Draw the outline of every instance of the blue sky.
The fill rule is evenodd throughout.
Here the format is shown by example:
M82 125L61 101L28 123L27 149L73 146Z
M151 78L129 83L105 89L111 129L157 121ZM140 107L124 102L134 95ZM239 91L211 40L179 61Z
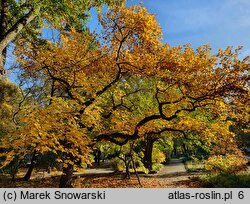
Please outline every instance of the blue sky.
M250 0L128 0L127 6L142 2L150 12L156 14L157 19L161 26L164 34L164 42L168 42L171 46L190 43L195 48L201 45L209 43L215 52L220 48L226 48L229 44L236 48L239 44L244 47L242 51L242 57L250 55ZM89 23L91 30L95 29L98 25L95 16L95 12L92 12L93 16Z
M127 6L142 2L150 12L156 14L157 19L162 28L164 36L164 42L166 42L173 46L190 43L192 47L196 48L197 47L204 44L210 44L214 53L220 48L224 49L229 45L236 47L239 45L243 46L240 58L243 58L250 55L250 0L127 0ZM97 30L102 27L98 24L97 15L96 17L97 12L93 9L91 12L92 17L90 19L88 24L91 30ZM44 32L44 37L51 39L50 32ZM16 59L12 56L8 58L9 64ZM10 78L14 80L15 76Z

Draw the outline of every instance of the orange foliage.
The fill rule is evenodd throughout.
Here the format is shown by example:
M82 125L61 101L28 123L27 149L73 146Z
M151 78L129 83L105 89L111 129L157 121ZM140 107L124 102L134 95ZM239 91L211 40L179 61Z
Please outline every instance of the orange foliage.
M98 136L103 132L107 139L118 134L132 138L137 138L151 131L157 131L165 128L183 131L196 131L215 142L219 137L228 138L224 141L230 141L233 136L228 129L230 123L225 121L228 116L240 118L240 114L235 110L249 111L249 89L248 85L249 75L249 58L238 60L239 49L233 50L230 46L225 50L220 49L217 55L211 53L211 48L207 45L202 46L195 50L189 45L173 47L167 44L163 44L161 40L162 36L161 29L154 16L147 11L143 6L138 6L114 8L98 18L103 27L103 33L99 36L95 34L79 33L74 30L62 34L60 43L50 43L42 47L35 47L24 41L20 41L17 51L19 62L23 66L24 76L35 80L39 78L49 84L50 90L44 93L43 103L30 112L24 120L24 125L2 142L2 147L11 149L11 153L5 154L7 163L11 161L16 154L28 154L32 149L41 153L50 152L65 152L77 160L64 159L65 164L73 165L79 161L87 163L91 163L90 154L88 135ZM105 128L102 123L104 94L119 81L126 80L123 76L138 76L142 80L150 79L154 80L154 87L150 87L153 95L152 104L149 111L139 111L135 104L132 111L116 108L113 102L110 109L113 114L108 118L110 126ZM211 124L189 114L198 110L215 114L216 121ZM120 99L127 96L118 87L113 94ZM250 117L242 116L241 120L245 121ZM48 98L49 94L53 98Z

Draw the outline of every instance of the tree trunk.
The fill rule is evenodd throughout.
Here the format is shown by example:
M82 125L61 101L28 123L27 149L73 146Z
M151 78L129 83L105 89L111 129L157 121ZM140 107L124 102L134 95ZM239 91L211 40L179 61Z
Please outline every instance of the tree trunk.
M130 178L129 164L130 164L129 159L126 155L124 160L126 172L125 173L125 178L130 179L131 177Z
M7 46L11 41L13 41L23 28L29 24L36 16L35 14L34 16L34 9L31 9L26 15L21 18L6 32L0 37L0 52L2 52Z
M147 135L146 138L146 142L144 154L144 166L150 171L152 171L152 164L153 166L152 159L153 147L154 143L157 139L152 137L151 135Z
M186 147L185 143L182 144L184 155L187 156L189 155L187 145Z
M0 31L0 76L4 74L4 72L5 58L4 53L6 53L6 49L10 42L12 42L23 29L24 28L36 17L35 12L35 10L39 10L40 8L33 9L35 8L33 8L22 17L13 25L8 29L6 29L7 27L7 23L6 25L7 19L5 10L7 9L7 1L2 1L1 8L1 13L0 24L1 22Z
M7 20L8 6L8 2L6 0L2 0L1 2L1 6L0 21L0 39L2 39L2 38L6 32L7 26ZM0 76L3 75L4 75L4 67L6 59L6 54L7 50L6 47L1 51L0 56Z
M27 181L29 180L32 174L33 170L35 166L36 152L34 152L32 157L31 162L29 166L28 170L26 174L22 179L22 180Z
M174 140L173 151L172 152L172 156L173 158L177 158L177 151L178 153L177 148L177 144L176 140Z
M60 179L59 189L60 188L73 188L72 184L73 174L73 167L74 166L70 165L66 168L63 168L63 174Z
M5 63L5 59L6 59L2 53L0 53L0 77L4 75L5 72L4 67Z
M95 163L99 166L100 166L101 156L101 151L99 150L97 150L95 154Z
M142 186L142 184L141 184L139 176L137 171L136 168L135 162L133 158L133 153L132 153L134 145L134 143L130 144L130 155L133 168L137 178L138 182L141 188Z

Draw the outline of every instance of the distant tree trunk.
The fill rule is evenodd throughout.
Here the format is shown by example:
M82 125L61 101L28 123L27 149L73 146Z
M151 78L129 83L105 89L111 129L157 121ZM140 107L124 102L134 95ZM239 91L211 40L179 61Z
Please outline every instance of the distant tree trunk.
M36 152L35 150L32 156L31 162L29 166L28 170L26 174L22 179L22 180L27 181L29 180L32 174L32 172L35 166Z
M146 143L145 147L144 156L143 162L145 167L150 171L152 171L152 164L153 166L152 158L153 148L154 142L158 139L156 138L151 135L147 135L146 138Z
M185 156L189 155L188 149L186 145L185 144L185 143L182 144L184 155L187 155Z
M73 174L73 167L74 166L70 165L66 168L63 168L63 174L60 179L59 189L60 188L73 188L72 184Z
M128 156L125 156L124 162L125 164L125 172L126 170L125 174L125 178L130 179L131 178L130 175L129 166L130 164Z
M99 166L100 166L101 156L101 151L99 150L97 150L95 156L95 163Z
M131 143L130 146L130 153L132 165L137 178L138 182L141 188L142 186L142 185L140 181L140 178L136 169L135 161L134 161L133 157L133 153L132 152L134 147L134 143Z
M174 142L172 155L173 158L177 158L177 143L175 139Z

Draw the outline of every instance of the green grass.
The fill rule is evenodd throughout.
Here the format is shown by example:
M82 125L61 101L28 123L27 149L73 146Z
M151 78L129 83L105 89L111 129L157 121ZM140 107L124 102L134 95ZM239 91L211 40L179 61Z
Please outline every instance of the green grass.
M202 186L209 188L250 188L250 174L243 174L237 175L231 174L227 174L221 173L223 174L211 175L203 175L199 177L199 181L201 182Z

